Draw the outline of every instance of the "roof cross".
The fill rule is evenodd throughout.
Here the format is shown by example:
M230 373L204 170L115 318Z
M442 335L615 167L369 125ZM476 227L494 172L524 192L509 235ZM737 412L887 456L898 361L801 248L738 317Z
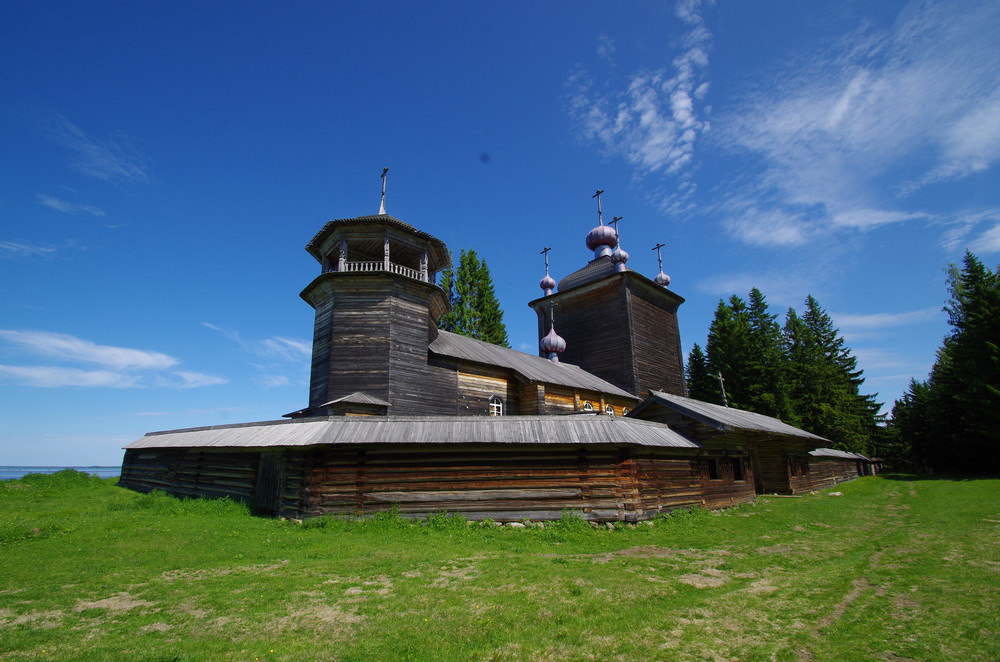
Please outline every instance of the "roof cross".
M598 188L596 192L591 198L597 198L598 204L599 225L603 226L603 217L601 201L600 195L604 193L604 191Z
M658 263L659 270L662 272L662 260L660 250L662 247L666 247L664 243L658 243L651 249L657 251Z
M545 263L545 272L548 277L549 274L549 266L548 253L552 248L546 246L540 253L544 255Z
M386 176L389 169L388 167L385 167L382 172L381 176L382 182L381 201L379 211L379 215L385 215L386 213L385 203L386 181L387 177Z

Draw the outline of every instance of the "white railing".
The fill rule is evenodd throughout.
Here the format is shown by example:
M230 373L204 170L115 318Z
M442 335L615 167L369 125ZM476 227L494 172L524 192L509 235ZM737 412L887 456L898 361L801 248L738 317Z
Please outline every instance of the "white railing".
M348 272L369 272L388 271L392 273L405 276L416 280L427 281L427 277L423 276L419 270L410 268L405 266L390 262L388 264L388 269L386 269L386 263L382 261L345 261L343 271Z

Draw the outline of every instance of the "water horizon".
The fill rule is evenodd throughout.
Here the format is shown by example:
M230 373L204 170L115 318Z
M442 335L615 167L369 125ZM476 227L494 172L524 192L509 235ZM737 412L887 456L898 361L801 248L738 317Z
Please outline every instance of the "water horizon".
M67 469L71 469L104 478L120 477L121 471L121 465L0 465L0 480L15 480L31 473L50 474Z

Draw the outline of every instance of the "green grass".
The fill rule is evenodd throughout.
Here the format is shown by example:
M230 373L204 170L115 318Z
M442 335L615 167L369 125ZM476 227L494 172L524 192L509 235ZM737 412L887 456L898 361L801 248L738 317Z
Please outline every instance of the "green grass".
M0 483L0 660L781 660L1000 660L1000 480L919 480L908 477L866 478L834 488L842 497L821 493L800 498L766 498L722 512L689 511L637 526L595 530L572 516L541 528L511 529L439 515L417 524L391 514L362 522L325 518L300 524L252 517L244 506L229 501L179 500L161 494L141 495L116 487L115 482L69 471Z

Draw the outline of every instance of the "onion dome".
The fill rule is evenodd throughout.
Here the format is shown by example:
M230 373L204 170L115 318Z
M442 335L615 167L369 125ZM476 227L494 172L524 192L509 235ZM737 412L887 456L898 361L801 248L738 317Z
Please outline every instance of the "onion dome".
M589 249L595 251L595 258L607 255L611 255L612 249L618 244L617 232L609 226L601 224L590 231L586 237L586 244Z
M654 279L655 282L663 287L668 287L671 281L670 276L665 273L661 270Z
M566 350L566 341L556 333L553 325L548 335L543 338L540 342L540 349L547 354L547 358L554 363L558 363L558 354Z
M612 259L615 264L616 271L622 272L627 270L626 263L630 257L627 251L623 249L618 245L611 254Z
M543 291L545 296L548 296L552 294L552 292L556 286L556 281L547 273L541 280L539 284L540 287Z

